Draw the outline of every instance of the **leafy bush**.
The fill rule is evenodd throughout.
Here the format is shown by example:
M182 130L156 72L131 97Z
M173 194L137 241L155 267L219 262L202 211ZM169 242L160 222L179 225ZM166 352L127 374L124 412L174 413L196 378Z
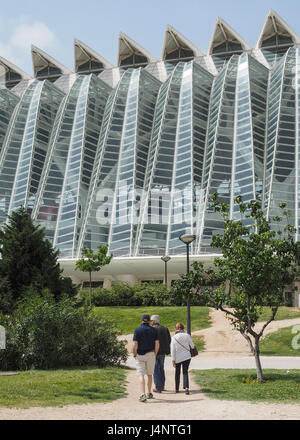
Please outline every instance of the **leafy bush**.
M91 315L89 308L76 308L72 299L64 299L56 303L52 297L45 298L36 297L27 299L10 317L1 320L6 329L6 349L0 351L0 369L26 370L31 368L44 369L90 365L97 365L101 367L112 365L119 365L122 360L126 361L127 353L124 342L117 340L117 331L112 324Z
M174 304L170 295L170 291L164 285L155 283L147 283L141 284L137 283L132 286L126 283L122 283L118 285L113 285L110 289L100 288L95 289L92 293L92 297L91 301L94 306L170 306ZM89 290L81 290L79 297L79 302L81 305L89 303Z
M134 293L132 287L125 283L121 286L117 285L112 287L111 289L101 288L94 289L92 292L91 303L95 306L107 306L128 305L135 305L133 298ZM80 291L79 297L80 305L89 304L89 290L84 289Z
M137 283L132 286L126 283L121 283L117 285L113 285L110 289L104 288L98 288L93 290L92 293L91 304L97 307L106 306L179 306L186 305L186 301L185 292L178 289L175 291L174 289L168 290L164 284L150 283L145 283L141 284ZM191 291L190 298L191 305L200 306L206 305L202 297L203 296ZM80 290L79 297L79 305L89 304L89 290Z
M137 284L134 286L135 290L135 296L139 304L135 305L150 306L169 306L173 305L170 300L170 291L163 284L149 283L145 283L143 284Z

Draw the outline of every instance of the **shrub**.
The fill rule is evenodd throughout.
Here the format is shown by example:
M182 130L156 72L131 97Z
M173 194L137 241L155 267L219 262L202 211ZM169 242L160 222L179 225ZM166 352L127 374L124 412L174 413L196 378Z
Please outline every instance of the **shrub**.
M92 291L91 301L93 306L125 306L134 305L135 302L133 298L134 292L132 287L125 283L121 285L114 285L111 289L99 288ZM80 300L79 305L88 304L89 300L89 290L81 290L79 295Z
M95 289L92 293L92 304L99 307L102 306L168 306L175 305L172 301L172 297L170 296L170 292L163 284L151 283L147 283L141 284L137 283L132 286L126 283L122 283L118 285L113 285L110 289L100 288ZM88 304L89 298L89 290L81 290L79 297L79 305Z
M45 298L35 297L29 299L22 304L18 308L10 317L6 317L3 323L6 329L6 350L0 350L0 369L26 370L31 368L44 369L90 365L97 365L101 367L112 365L119 365L122 360L126 361L127 353L124 342L117 340L117 331L112 324L91 315L89 308L76 308L72 299L63 299L57 303L52 297Z
M136 305L147 306L168 306L173 305L170 300L170 291L163 284L151 283L146 283L142 284L135 284L134 288L135 290Z

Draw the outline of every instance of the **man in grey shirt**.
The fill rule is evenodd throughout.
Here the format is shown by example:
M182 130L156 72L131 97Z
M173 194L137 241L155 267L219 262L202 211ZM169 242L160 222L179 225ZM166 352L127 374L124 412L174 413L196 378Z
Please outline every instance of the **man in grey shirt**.
M165 378L164 363L166 355L170 354L170 346L171 338L170 333L168 328L160 325L160 320L159 315L151 315L151 323L153 327L157 329L159 341L159 350L156 359L154 373L154 379L155 389L152 391L160 393L164 390L165 384Z

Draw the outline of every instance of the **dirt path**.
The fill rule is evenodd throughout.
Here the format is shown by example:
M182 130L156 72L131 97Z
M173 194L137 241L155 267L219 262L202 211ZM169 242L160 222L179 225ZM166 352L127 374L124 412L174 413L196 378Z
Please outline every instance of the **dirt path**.
M205 342L205 351L201 353L201 356L210 356L214 354L217 356L226 356L230 355L249 356L251 355L248 343L238 331L234 330L229 321L223 312L211 309L210 315L212 320L212 325L210 328L194 332L195 335L203 335ZM274 332L282 328L291 326L296 324L300 324L300 318L293 318L284 320L274 321L265 329L264 336ZM261 329L264 323L258 323L255 327L256 331Z
M144 403L138 401L139 393L137 376L135 370L128 373L127 397L108 403L96 403L84 405L69 405L62 408L34 408L17 410L0 408L0 420L233 420L237 419L244 420L261 420L265 419L284 420L289 419L300 420L300 404L268 404L264 403L254 404L246 402L220 401L211 399L205 396L194 382L190 374L191 395L186 396L183 391L177 394L174 393L174 371L166 371L166 391L160 394L155 394L155 398Z

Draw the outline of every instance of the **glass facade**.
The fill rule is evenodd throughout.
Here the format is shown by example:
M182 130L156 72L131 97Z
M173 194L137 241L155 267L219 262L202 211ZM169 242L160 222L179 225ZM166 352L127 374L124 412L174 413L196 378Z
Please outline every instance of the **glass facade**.
M133 250L137 224L133 217L137 215L135 208L135 202L144 186L145 175L152 124L157 94L162 83L140 68L126 70L123 74L118 87L111 94L106 105L89 194L88 196L89 204L84 217L79 249L83 246L95 248L100 244L112 243L110 247L122 255L132 254Z
M69 145L64 175L64 179L61 192L54 240L54 244L60 251L60 256L75 256L81 227L82 218L84 214L87 203L87 198L96 152L102 119L106 102L111 89L99 79L90 75L83 78L78 95Z
M161 60L157 60L123 33L120 37L118 67L114 67L98 54L76 39L75 73L69 73L52 59L47 68L36 69L36 78L29 78L19 71L17 84L8 81L0 90L0 223L6 223L8 214L22 206L26 206L35 221L45 227L46 236L60 252L61 259L76 259L84 247L95 249L104 243L115 256L182 255L186 251L178 237L184 233L193 234L197 237L191 248L193 256L214 252L210 247L212 235L222 231L222 217L210 210L210 196L217 191L221 200L229 204L231 219L240 216L233 199L240 194L244 201L260 200L267 216L271 219L279 213L279 205L283 200L292 213L291 220L297 230L296 240L300 232L300 144L299 140L300 76L300 39L276 13L270 11L255 48L251 49L234 30L219 18L206 56L169 25ZM272 226L275 230L278 226L273 220Z
M297 125L296 116L296 85L298 81L296 71L295 73L296 60L299 55L299 49L291 48L284 57L282 57L272 73L270 77L270 90L268 98L268 104L269 110L267 124L266 160L265 201L267 214L270 218L280 214L279 204L283 201L287 203L287 209L291 211L292 215L290 221L297 227L295 214L296 206L296 177L297 161L296 157L297 153L296 140Z
M29 85L14 111L9 124L1 153L0 162L0 195L1 201L0 220L5 222L7 216L12 210L16 209L20 206L28 206L30 211L33 206L45 161L50 134L55 117L57 111L64 94L52 84L47 81L39 81L35 80Z

